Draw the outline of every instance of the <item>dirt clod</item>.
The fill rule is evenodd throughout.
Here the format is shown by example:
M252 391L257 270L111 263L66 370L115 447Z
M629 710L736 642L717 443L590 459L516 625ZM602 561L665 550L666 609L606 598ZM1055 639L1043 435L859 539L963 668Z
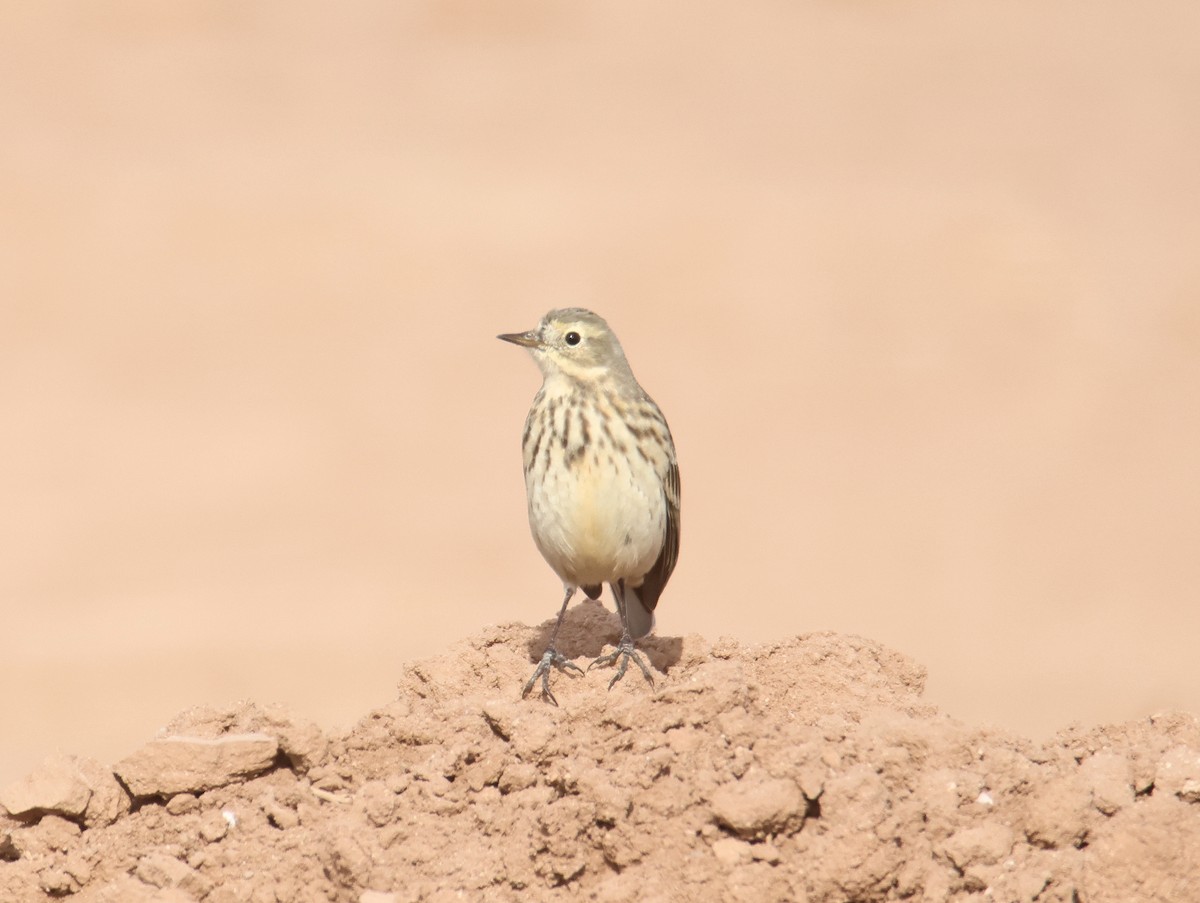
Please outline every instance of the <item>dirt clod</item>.
M655 689L628 679L608 691L605 675L554 675L559 708L518 696L538 654L539 631L512 625L490 629L405 672L398 697L338 737L299 727L278 708L192 709L168 729L181 733L155 740L116 767L140 803L109 822L86 820L87 802L79 792L60 813L15 797L22 818L0 818L0 899L17 903L66 895L85 902L274 900L283 903L549 899L565 893L596 900L805 900L809 903L967 899L1141 901L1200 899L1200 806L1192 800L1200 753L1200 729L1190 715L1064 733L1047 744L953 721L922 703L923 669L902 656L862 638L813 633L759 648L693 638L649 638L644 651L657 670ZM597 604L571 609L558 648L581 662L596 652L597 638L615 639L615 619Z

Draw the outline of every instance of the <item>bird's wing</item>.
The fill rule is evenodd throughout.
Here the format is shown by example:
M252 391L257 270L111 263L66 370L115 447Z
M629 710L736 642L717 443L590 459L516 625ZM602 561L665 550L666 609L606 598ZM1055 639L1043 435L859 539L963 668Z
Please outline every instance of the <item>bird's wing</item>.
M678 556L680 541L680 510L681 496L679 472L677 463L672 460L663 483L663 490L667 509L664 541L659 556L636 590L637 596L648 611L653 611L657 604L658 599L673 572Z

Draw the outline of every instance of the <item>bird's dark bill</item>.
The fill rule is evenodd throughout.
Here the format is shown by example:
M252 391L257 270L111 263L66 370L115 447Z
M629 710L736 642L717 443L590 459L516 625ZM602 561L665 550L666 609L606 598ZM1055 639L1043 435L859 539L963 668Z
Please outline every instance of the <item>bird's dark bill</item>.
M503 334L496 336L501 340L526 347L535 347L539 345L540 341L536 333L530 332L515 334Z

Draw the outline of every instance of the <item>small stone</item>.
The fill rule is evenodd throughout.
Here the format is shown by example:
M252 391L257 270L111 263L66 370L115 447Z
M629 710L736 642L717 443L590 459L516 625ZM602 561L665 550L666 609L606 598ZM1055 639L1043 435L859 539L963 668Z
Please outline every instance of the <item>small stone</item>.
M419 783L421 790L430 796L438 798L444 797L454 786L449 780L440 775L431 775L428 779Z
M711 847L714 855L723 866L732 867L751 860L751 843L735 838L726 837L714 841Z
M51 897L59 897L77 892L80 888L78 881L63 868L58 866L49 866L39 871L39 888Z
M349 789L352 775L343 773L339 770L328 766L322 766L312 770L307 774L307 779L314 791L320 791L327 794L343 794Z
M518 707L507 701L489 701L483 706L481 714L493 732L506 742L510 740L516 730L515 724L518 717Z
M92 789L77 767L72 756L57 755L49 758L23 778L4 787L0 792L0 803L10 815L19 816L35 813L54 813L70 818L81 818L92 795Z
M1195 800L1184 797L1194 797L1200 789L1200 751L1180 744L1167 750L1160 759L1155 770L1154 785L1155 791L1177 796L1190 802Z
M510 743L512 752L523 760L529 762L538 761L546 748L553 740L558 729L554 714L535 707L509 702L492 700L486 703L481 712L483 718L494 733L502 739Z
M408 789L412 782L411 775L405 772L395 772L385 777L385 783L388 789L393 793L399 795Z
M511 761L505 767L498 780L498 789L505 794L522 790L535 785L539 777L539 772L534 765L522 762Z
M766 842L751 844L750 854L755 861L760 861L774 865L781 861L781 853L775 845L769 841L764 841Z
M329 857L333 870L340 880L352 880L352 876L368 874L371 868L372 862L370 854L364 849L362 844L357 837L346 835L339 835L331 839L328 849Z
M800 769L797 775L797 780L802 791L807 800L817 800L823 792L826 775L826 769L823 764L811 763Z
M177 886L192 870L186 863L162 853L151 853L142 857L139 861L134 872L139 879L148 884L160 888Z
M14 841L23 854L44 855L50 851L66 851L75 844L81 833L81 828L76 822L53 814L49 814L42 817L37 824L13 837Z
M1031 796L1026 804L1024 829L1027 836L1034 844L1051 849L1062 848L1072 845L1086 833L1086 823L1085 816L1092 806L1092 794L1082 778L1074 772L1048 781Z
M1039 869L1018 870L1013 877L1012 883L1018 899L1023 900L1038 900L1052 879L1053 872L1043 867Z
M1159 794L1157 786L1152 796L1126 808L1100 825L1088 839L1088 845L1083 852L1083 866L1079 873L1078 899L1092 903L1126 903L1130 901L1180 903L1200 900L1196 869L1197 853L1200 848L1200 818L1171 794Z
M178 816L199 811L200 807L200 801L196 796L190 793L181 793L173 796L167 801L165 808L168 813L174 816Z
M1098 752L1082 762L1079 767L1079 774L1085 784L1091 791L1093 805L1102 813L1110 816L1134 802L1133 769L1131 761L1124 756L1109 752Z
M212 890L213 884L211 880L202 875L182 861L164 853L152 852L142 857L137 864L134 874L143 882L159 888L177 888L202 899Z
M1013 848L1014 838L1012 830L1004 825L991 823L957 831L944 842L943 851L958 869L965 871L968 867L982 865L993 865L1008 856Z
M467 786L473 793L480 793L485 787L497 785L504 763L500 756L485 756L466 767L464 776Z
M164 889L155 888L127 874L113 879L91 884L79 896L71 899L82 900L86 899L86 903L196 903L195 897L181 890L172 888Z
M391 822L397 806L397 797L382 781L366 781L356 795L356 800L369 821L377 827L381 827Z
M67 854L63 868L82 886L86 884L91 878L93 871L92 865L81 850L74 850Z
M265 715L263 729L278 738L280 750L285 754L296 773L302 775L321 764L328 758L329 740L315 723L294 718L280 706L267 706L262 709Z
M272 793L268 793L260 804L269 821L274 827L283 830L295 827L301 822L296 810L281 802Z
M278 752L278 744L275 738L264 734L230 734L214 739L177 736L152 741L117 764L114 769L135 797L165 796L186 792L195 793L223 786L260 773L271 767Z
M803 819L806 807L802 792L793 780L748 776L742 780L724 785L714 792L711 802L712 812L717 821L744 837L754 837L777 832L789 826L798 825Z
M224 838L228 832L230 824L222 812L212 810L201 816L199 832L201 838L208 843L214 843Z
M92 759L68 755L57 755L49 758L24 778L0 790L0 804L12 815L51 813L80 821L87 827L103 826L111 823L130 810L131 801L110 770Z
M130 796L114 775L113 770L92 759L84 757L76 757L75 762L78 770L93 791L83 815L84 826L88 828L102 827L113 823L131 811L132 803Z

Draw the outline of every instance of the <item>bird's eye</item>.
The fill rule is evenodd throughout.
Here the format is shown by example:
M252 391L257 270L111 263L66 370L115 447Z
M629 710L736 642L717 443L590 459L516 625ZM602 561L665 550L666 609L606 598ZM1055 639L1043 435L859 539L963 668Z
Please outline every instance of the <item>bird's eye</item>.
M571 346L577 346L581 340L581 337L579 333L573 331L566 333L565 339L566 343Z

